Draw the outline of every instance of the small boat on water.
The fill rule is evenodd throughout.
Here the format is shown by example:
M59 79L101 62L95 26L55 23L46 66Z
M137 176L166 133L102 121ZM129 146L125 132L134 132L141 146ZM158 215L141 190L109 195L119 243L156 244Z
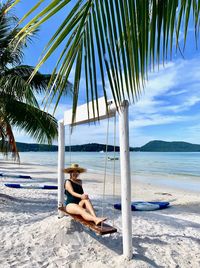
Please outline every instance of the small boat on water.
M119 160L119 157L108 157L107 159L110 161L117 160Z

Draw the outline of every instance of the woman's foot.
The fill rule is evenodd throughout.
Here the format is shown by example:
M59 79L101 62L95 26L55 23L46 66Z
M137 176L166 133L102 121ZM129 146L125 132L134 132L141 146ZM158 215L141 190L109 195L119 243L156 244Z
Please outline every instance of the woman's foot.
M97 218L97 220L95 222L96 225L99 225L103 222L107 220L107 218Z

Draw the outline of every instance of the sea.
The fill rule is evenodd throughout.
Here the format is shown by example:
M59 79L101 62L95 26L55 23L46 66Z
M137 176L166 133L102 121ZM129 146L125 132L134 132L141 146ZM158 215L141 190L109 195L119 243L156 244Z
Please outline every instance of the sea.
M174 187L180 189L200 192L200 152L130 152L130 157L131 177L133 181L138 180L142 182L165 186ZM116 175L120 175L120 159L119 153L115 153L116 160L107 160L114 157L113 153L95 152L70 152L65 152L65 164L67 167L71 163L77 163L81 166L87 168L88 172L104 173L106 168L107 174L113 174L114 170ZM57 152L21 152L20 155L21 163L30 163L34 164L55 167L56 169L58 156Z

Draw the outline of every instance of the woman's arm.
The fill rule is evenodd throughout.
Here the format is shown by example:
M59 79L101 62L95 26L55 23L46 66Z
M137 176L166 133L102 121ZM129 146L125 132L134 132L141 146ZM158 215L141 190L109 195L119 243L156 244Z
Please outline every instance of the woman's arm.
M66 181L65 184L65 188L69 193L75 197L77 197L83 199L88 199L88 196L85 194L79 194L74 191L70 181Z

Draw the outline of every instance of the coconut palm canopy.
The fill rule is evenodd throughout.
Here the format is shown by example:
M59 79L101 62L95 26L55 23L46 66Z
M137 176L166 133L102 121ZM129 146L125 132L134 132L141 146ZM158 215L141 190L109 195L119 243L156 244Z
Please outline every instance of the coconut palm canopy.
M44 49L42 57L31 76L29 82L32 79L39 69L61 44L64 46L53 71L53 77L56 83L52 89L59 93L57 101L65 88L70 71L75 67L73 107L75 111L79 94L80 78L82 73L85 77L85 85L87 101L98 99L99 94L103 93L106 100L109 87L110 88L114 99L117 104L126 98L134 102L138 98L148 76L148 71L157 63L164 62L170 53L172 56L173 47L180 50L178 39L180 32L184 31L184 42L186 40L189 21L193 21L196 37L198 33L200 23L199 19L200 5L200 0L105 0L62 0L64 1L56 0L50 1L38 0L34 6L29 11L21 20L20 23L26 23L16 37L20 40L24 38L54 16L62 9L66 9L66 16L61 24ZM102 92L99 93L97 82L101 78ZM108 78L109 86L107 87L105 77ZM16 5L20 0L16 0L12 6ZM33 12L38 13L33 16ZM101 73L99 78L97 73Z
M29 34L24 40L19 40L20 36L13 42L14 36L18 35L20 28L16 27L13 30L13 25L16 24L17 20L16 16L4 13L11 3L9 0L6 4L1 4L0 7L0 151L5 153L12 152L14 157L19 157L12 128L15 127L23 130L29 135L36 139L39 142L46 142L51 143L57 136L57 122L55 118L48 113L40 110L38 102L34 94L46 93L51 75L42 75L38 71L28 85L27 81L34 69L33 67L26 65L22 65L23 55L23 48L27 45L29 38Z

